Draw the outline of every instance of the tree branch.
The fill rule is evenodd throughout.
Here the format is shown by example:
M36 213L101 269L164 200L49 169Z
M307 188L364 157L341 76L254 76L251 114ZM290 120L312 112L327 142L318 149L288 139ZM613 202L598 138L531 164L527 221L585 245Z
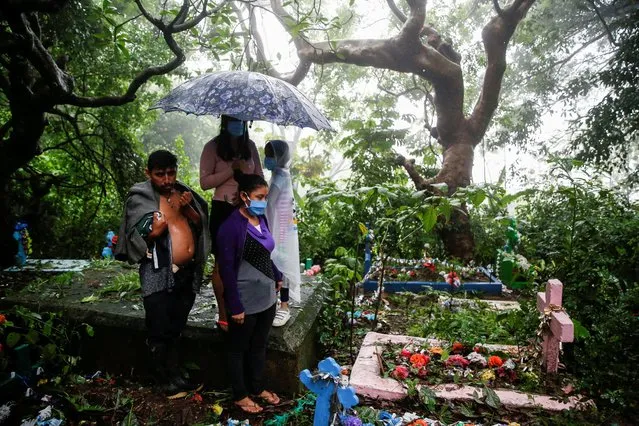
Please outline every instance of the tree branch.
M397 5L394 0L387 0L387 3L390 9L400 22L405 23L408 19L405 14L401 11Z
M612 45L617 46L619 46L618 45L607 23L601 13L594 0L589 0L598 18L602 24L605 30L609 40Z
M309 44L299 33L294 37L292 30L295 21L285 9L280 0L271 0L271 7L275 16L277 17L281 24L292 37L295 46L298 52ZM299 55L298 56L300 61L294 71L285 75L281 75L280 78L295 86L297 86L307 75L311 65L312 61Z
M482 37L487 60L487 64L480 96L468 121L472 133L480 136L474 140L477 145L486 131L498 104L502 82L506 67L506 52L507 46L518 24L524 17L536 0L515 0L509 7L503 10L501 15L495 17L483 28Z
M413 182L417 190L421 190L425 189L431 183L430 180L424 179L415 168L415 159L407 159L400 155L397 155L395 160L397 165L403 166L407 172L409 176Z

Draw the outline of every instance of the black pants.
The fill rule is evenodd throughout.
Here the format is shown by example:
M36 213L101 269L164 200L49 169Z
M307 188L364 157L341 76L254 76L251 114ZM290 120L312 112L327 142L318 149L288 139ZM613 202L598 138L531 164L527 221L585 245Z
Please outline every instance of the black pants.
M148 296L144 297L143 302L145 310L145 321L148 333L148 343L150 347L167 346L178 339L186 325L189 313L194 304L195 294L192 287L193 275L193 267L188 267L180 270L174 274L175 286L171 291L166 290L154 293Z
M262 381L265 365L267 341L276 311L276 303L268 309L259 313L249 315L245 315L244 323L240 325L230 319L228 336L229 342L228 347L227 360L234 400L239 401L250 394L255 395L260 394L264 389Z

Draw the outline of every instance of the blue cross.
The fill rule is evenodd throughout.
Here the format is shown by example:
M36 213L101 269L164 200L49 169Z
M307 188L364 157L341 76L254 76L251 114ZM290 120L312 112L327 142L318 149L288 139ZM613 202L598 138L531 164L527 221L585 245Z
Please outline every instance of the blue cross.
M359 402L354 389L350 386L342 386L337 384L340 378L341 368L333 358L329 357L319 362L318 367L319 373L314 377L308 369L303 370L300 374L300 380L309 390L317 395L313 426L329 426L331 415L331 402L333 394L337 393L338 400L345 411L349 410Z

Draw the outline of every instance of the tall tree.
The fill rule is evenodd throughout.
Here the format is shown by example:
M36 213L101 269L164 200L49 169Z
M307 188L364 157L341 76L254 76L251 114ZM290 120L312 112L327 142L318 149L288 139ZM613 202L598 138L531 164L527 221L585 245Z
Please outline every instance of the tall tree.
M429 82L434 91L433 102L437 117L436 125L429 129L443 149L443 166L435 177L427 179L420 175L413 162L404 158L398 158L398 163L404 167L418 190L433 190L432 184L446 183L448 195L470 184L475 147L479 144L486 132L499 103L499 96L503 77L506 70L506 53L509 42L518 26L536 0L515 0L507 6L501 6L498 0L493 1L495 14L483 28L482 38L485 55L485 72L479 95L471 114L464 114L464 77L460 64L462 57L432 26L425 23L426 0L407 0L409 11L407 15L391 0L387 1L391 11L403 24L397 35L387 39L332 40L317 42L308 42L301 37L298 26L279 0L271 0L271 6L293 38L301 64L319 64L342 63L409 73ZM467 259L473 255L474 242L467 215L462 211L457 211L452 218L453 226L446 226L442 232L445 247L452 256Z
M136 100L143 85L155 76L162 76L178 68L187 58L178 41L180 33L190 33L202 21L217 14L229 1L225 0L212 7L207 0L184 0L178 9L159 11L161 18L156 16L142 4L142 0L135 0L136 12L125 16L107 0L102 2L103 16L111 30L106 33L99 33L113 48L114 54L129 54L125 28L135 21L143 22L154 30L163 40L170 55L161 54L156 57L156 63L137 63L141 67L130 73L128 68L123 73L128 82L123 87L111 85L92 87L88 90L83 84L86 70L75 68L68 62L73 59L62 37L71 34L73 44L80 47L94 39L93 28L78 30L84 23L82 19L70 22L65 34L48 30L70 7L82 12L99 8L91 1L75 0L4 0L0 5L0 98L6 106L0 113L0 250L3 254L15 252L15 243L11 238L12 217L9 208L10 186L12 176L42 152L41 140L46 131L60 119L66 121L74 134L71 138L82 138L84 132L79 115L92 116L95 122L102 125L99 114L77 112L126 105ZM119 79L113 74L100 76L107 80ZM12 258L2 256L0 263L11 263ZM104 56L97 61L109 61ZM139 51L129 57L141 55Z

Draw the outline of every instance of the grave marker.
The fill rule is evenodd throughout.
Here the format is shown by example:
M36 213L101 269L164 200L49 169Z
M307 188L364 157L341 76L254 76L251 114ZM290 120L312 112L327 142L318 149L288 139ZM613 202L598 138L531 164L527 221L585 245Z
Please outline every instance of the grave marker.
M348 379L344 380L341 376L341 368L333 358L329 357L319 362L318 367L318 374L314 375L307 369L303 370L300 374L300 380L309 390L317 395L313 426L327 426L330 424L332 412L331 407L331 401L335 393L337 393L337 398L342 407L344 412L349 410L359 402L354 389L348 385Z
M537 307L540 313L549 316L549 330L545 331L543 346L543 364L548 373L556 373L558 369L560 345L563 342L572 342L574 339L574 326L568 314L563 310L562 303L562 298L563 284L558 280L552 279L547 282L545 293L541 292L537 292Z

